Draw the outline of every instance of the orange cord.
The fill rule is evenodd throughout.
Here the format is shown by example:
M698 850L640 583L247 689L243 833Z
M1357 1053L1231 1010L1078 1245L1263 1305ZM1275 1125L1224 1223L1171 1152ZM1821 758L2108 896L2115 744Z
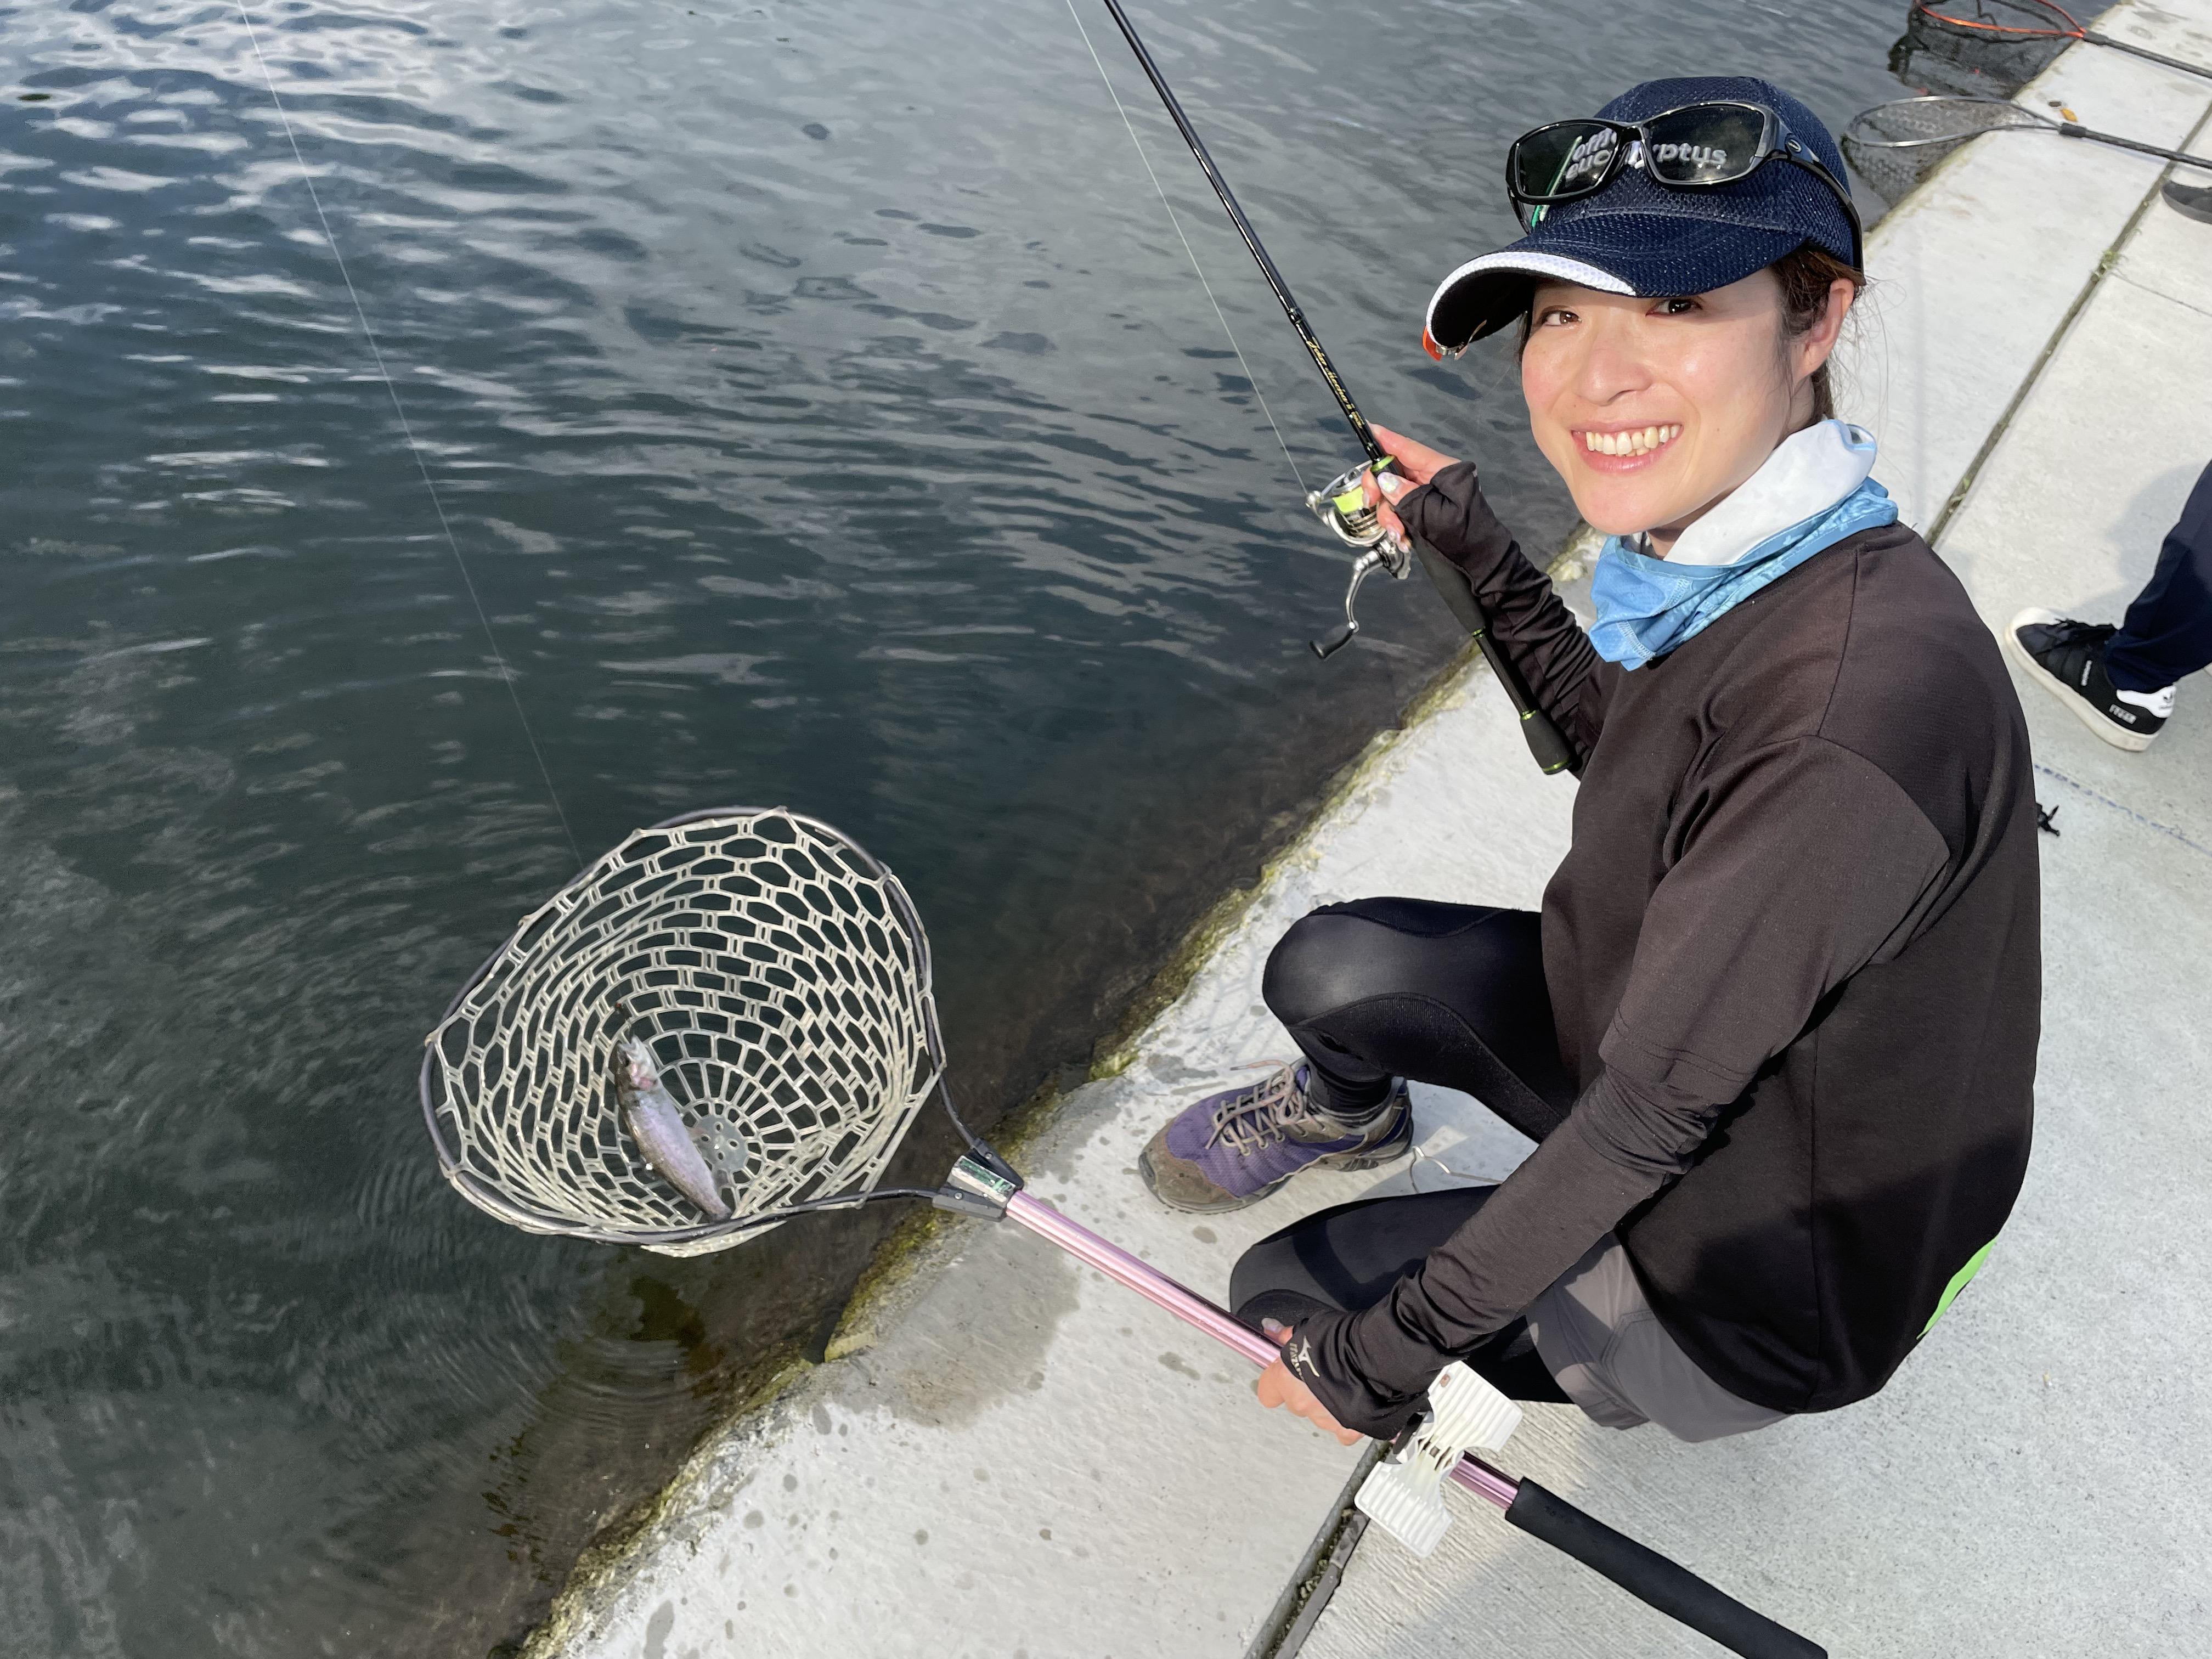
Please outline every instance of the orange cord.
M2069 27L2063 29L2034 29L1954 17L1936 9L1924 0L1916 0L1914 11L1952 27L2024 38L2085 39L2086 30L2072 15L2049 0L2040 0L2043 8L2063 20Z

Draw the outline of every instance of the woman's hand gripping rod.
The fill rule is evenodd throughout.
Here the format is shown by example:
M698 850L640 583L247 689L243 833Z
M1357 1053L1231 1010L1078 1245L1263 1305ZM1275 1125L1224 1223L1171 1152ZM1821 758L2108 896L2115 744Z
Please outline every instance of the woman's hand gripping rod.
M1449 1442L1455 1431L1468 1443L1502 1443L1511 1425L1469 1389L1466 1411L1440 1404L1436 1418L1445 1421L1441 1439L1436 1419L1403 1443L1396 1458L1377 1468L1360 1492L1360 1506L1401 1541L1425 1556L1443 1534L1431 1502L1421 1489L1419 1464L1445 1467L1444 1477L1497 1507L1515 1526L1581 1561L1657 1610L1748 1659L1825 1659L1826 1650L1735 1601L1680 1565L1602 1524L1531 1480L1517 1480ZM982 1219L1008 1218L1264 1368L1279 1357L1276 1344L1230 1313L1027 1193L994 1152L996 1170L973 1157L960 1158L934 1200L938 1207ZM1440 1377L1439 1389L1456 1389L1456 1364ZM1401 1472L1378 1482L1375 1477L1394 1468Z

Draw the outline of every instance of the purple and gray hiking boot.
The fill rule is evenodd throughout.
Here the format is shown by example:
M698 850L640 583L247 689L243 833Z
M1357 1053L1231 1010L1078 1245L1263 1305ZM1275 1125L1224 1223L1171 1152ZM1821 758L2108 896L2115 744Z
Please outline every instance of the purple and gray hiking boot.
M1171 1208L1192 1212L1235 1210L1260 1200L1296 1175L1311 1168L1364 1169L1393 1161L1410 1152L1413 1133L1409 1097L1403 1080L1396 1081L1379 1111L1364 1123L1346 1123L1316 1105L1307 1092L1308 1067L1303 1063L1281 1066L1258 1083L1208 1096L1177 1115L1147 1144L1139 1160L1139 1174L1156 1197Z

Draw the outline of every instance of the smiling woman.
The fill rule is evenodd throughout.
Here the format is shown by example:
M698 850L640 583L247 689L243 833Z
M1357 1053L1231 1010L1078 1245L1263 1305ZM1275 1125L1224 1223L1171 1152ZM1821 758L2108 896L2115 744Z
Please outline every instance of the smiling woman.
M1864 276L1826 251L1808 246L1747 276L1702 294L1647 300L1559 282L1539 283L1522 330L1521 368L1536 442L1567 484L1583 518L1606 533L1648 533L1653 550L1664 553L1693 519L1737 489L1768 462L1784 436L1835 415L1829 362Z
M1493 619L1498 644L1580 755L1573 842L1537 913L1383 896L1325 907L1295 925L1272 952L1262 989L1304 1056L1261 1084L1195 1103L1146 1149L1143 1174L1170 1206L1223 1210L1254 1201L1311 1167L1385 1164L1413 1144L1408 1079L1468 1091L1539 1145L1504 1184L1374 1200L1313 1215L1255 1246L1236 1269L1231 1298L1247 1320L1273 1320L1286 1346L1261 1393L1333 1430L1395 1433L1444 1364L1461 1359L1517 1399L1571 1401L1608 1427L1651 1423L1696 1442L1856 1402L1879 1390L1984 1261L2020 1188L2027 1153L2038 1015L2036 826L2023 722L1996 647L1963 592L1872 479L1875 439L1836 417L1826 368L1860 288L1860 236L1833 141L1804 105L1764 81L1647 82L1587 119L1551 123L1516 143L1508 178L1529 234L1451 273L1429 303L1426 339L1438 356L1519 323L1521 380L1534 441L1605 544L1592 583L1597 620L1585 634L1488 507L1472 465L1378 427L1403 476L1370 485L1381 519L1456 563Z

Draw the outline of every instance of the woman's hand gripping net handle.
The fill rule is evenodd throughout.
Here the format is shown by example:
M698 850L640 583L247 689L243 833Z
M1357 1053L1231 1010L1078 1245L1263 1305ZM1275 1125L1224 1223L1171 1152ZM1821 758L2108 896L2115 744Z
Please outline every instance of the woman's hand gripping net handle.
M1516 1480L1470 1454L1462 1457L1448 1478L1500 1509L1510 1522L1590 1567L1647 1604L1747 1659L1826 1659L1826 1650L1746 1607L1684 1568L1600 1522L1531 1480ZM1264 1368L1279 1355L1276 1344L1212 1303L972 1159L963 1158L938 1201L941 1206L974 1216L1010 1219Z

